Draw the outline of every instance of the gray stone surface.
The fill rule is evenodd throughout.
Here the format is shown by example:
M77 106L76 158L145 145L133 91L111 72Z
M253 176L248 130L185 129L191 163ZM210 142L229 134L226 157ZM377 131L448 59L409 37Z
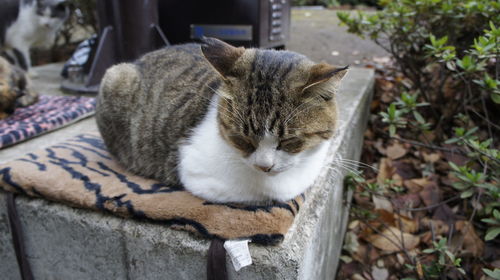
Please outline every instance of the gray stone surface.
M339 21L336 15L337 11L328 9L316 9L305 8L301 9L292 9L292 16L290 37L290 41L286 45L288 49L305 54L316 62L325 61L334 65L349 65L354 66L359 65L363 65L374 57L381 57L388 56L388 53L368 38L364 39L352 34L346 32L347 26L339 26ZM349 11L352 13L357 13L357 11ZM368 10L367 13L373 13Z
M12 241L8 221L8 217L7 210L5 206L5 197L0 190L0 279L2 279L2 275L14 280L21 279L21 277L17 263L15 259L15 254L14 249L12 245Z
M163 225L134 220L126 220L106 214L74 208L33 198L18 197L17 204L26 236L28 254L36 279L205 279L206 257L209 241L185 232L170 229ZM342 170L333 164L324 169L322 176L307 194L307 198L282 244L278 246L259 246L251 244L250 249L254 264L236 272L228 260L229 279L334 279L346 221L346 213L343 202ZM373 85L373 74L371 70L353 68L346 77L338 97L340 113L339 135L331 142L331 156L358 160L369 101ZM8 242L9 231L7 225L4 193L0 193L0 278L13 279L20 278L15 269L15 257ZM83 130L95 128L90 118L82 128L72 126L62 129L60 137L54 132L7 149L0 153L1 160L59 141ZM12 149L16 152L8 153Z

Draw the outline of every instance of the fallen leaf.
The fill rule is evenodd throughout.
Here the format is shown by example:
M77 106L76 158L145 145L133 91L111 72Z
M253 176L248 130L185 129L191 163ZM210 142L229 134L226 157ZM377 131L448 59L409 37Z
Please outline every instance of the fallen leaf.
M452 145L446 145L445 143L444 147L448 149L457 152L444 152L443 155L446 160L446 161L450 161L454 163L459 166L465 165L470 159L459 152L461 149L460 147Z
M392 166L392 162L390 159L386 158L381 158L379 166L379 172L377 176L377 183L382 184L384 183L386 179L390 179L394 173L394 169Z
M449 206L445 204L437 206L434 211L433 218L435 220L440 220L450 225L454 223L456 220L456 216L455 214Z
M371 273L372 278L375 280L385 280L388 278L389 274L388 270L385 268L380 268L376 266L372 266Z
M384 148L382 139L379 139L375 142L374 146L380 154L385 155L386 155L386 148Z
M358 228L360 223L359 220L353 220L355 221L351 221L348 226L349 231L350 230L354 230Z
M451 242L452 246L461 248L463 253L471 255L476 258L481 257L484 251L484 243L482 239L477 235L474 228L472 224L467 221L457 221L455 224L455 229L457 233L453 237Z
M374 227L378 227L383 224L383 225L388 226L395 226L395 221L394 214L390 211L383 209L376 209L375 212L377 216L378 217L369 223Z
M420 206L421 200L418 194L416 193L410 193L402 195L401 195L391 200L393 205L397 209L403 210L405 209L416 208Z
M352 258L357 261L361 263L365 263L366 261L368 249L366 244L362 244L360 243L356 249L351 255Z
M390 201L386 198L378 195L373 195L372 198L373 204L374 202L375 209L383 209L388 211L392 213L393 211L392 205Z
M404 160L398 160L392 162L392 166L395 170L395 173L399 175L402 179L406 180L420 177L418 172L415 169L413 165L410 161Z
M394 159L398 159L404 156L408 151L404 146L396 142L391 145L386 149L387 155L390 158L394 160Z
M351 279L351 276L355 274L361 270L362 269L359 263L355 262L352 262L348 263L342 264L339 270L338 276L336 276L340 279Z
M414 220L402 215L399 215L395 213L396 214L394 214L397 225L401 228L402 231L409 233L414 233L418 231L419 225L417 220Z
M403 184L408 190L411 193L418 193L430 182L429 179L425 178L414 178L416 179L405 180Z
M424 274L422 265L418 259L415 261L417 261L416 268L419 279L424 279Z
M421 234L420 235L421 243L430 245L432 240L432 232L430 231L426 231L428 232L425 232Z
M435 153L431 153L429 154L425 152L422 152L422 156L424 160L424 161L432 163L434 163L441 159L441 154L437 152Z
M375 247L384 251L389 252L395 252L402 251L403 247L403 239L404 241L404 249L409 250L416 248L420 242L420 238L412 234L402 232L402 231L395 227L388 227L383 230L380 234L374 234L366 237L366 240L372 244Z
M426 207L427 206L435 205L441 201L441 193L436 182L432 181L428 181L428 182L424 187L423 189L419 194Z
M394 99L393 95L390 91L381 89L383 90L382 96L381 94L380 100L384 103L390 103ZM392 85L392 83L388 83L391 85ZM385 87L387 87L386 85ZM382 88L384 88L383 86Z
M427 217L425 217L420 220L420 224L421 230L429 230L430 232L434 232L434 235L437 236L442 235L447 236L450 228L450 226L446 223L440 220L434 220Z
M359 248L359 244L357 235L351 231L350 231L346 233L344 241L344 244L342 248L343 249L353 255L357 252Z

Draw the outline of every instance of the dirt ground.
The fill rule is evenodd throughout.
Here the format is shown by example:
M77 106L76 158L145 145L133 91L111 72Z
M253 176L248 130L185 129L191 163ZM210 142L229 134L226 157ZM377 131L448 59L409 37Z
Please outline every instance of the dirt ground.
M337 11L328 9L316 9L292 8L290 42L286 45L287 49L301 53L307 56L317 62L324 61L334 65L342 66L347 65L355 66L363 64L374 57L384 57L388 55L384 50L368 39L364 40L352 34L347 33L345 26L339 26L339 21L336 15Z

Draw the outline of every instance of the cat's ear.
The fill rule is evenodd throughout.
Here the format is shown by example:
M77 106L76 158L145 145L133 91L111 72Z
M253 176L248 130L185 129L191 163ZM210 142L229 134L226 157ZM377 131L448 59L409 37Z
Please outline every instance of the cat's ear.
M322 86L331 86L336 87L342 78L344 77L348 70L349 66L341 67L337 67L330 65L326 63L320 63L313 66L310 70L310 74L308 80L301 90L303 94L307 96L316 89L318 89Z
M230 45L218 39L212 38L203 37L201 40L202 44L201 49L205 57L216 70L224 77L229 75L237 59L244 53L245 49L242 47L237 48Z

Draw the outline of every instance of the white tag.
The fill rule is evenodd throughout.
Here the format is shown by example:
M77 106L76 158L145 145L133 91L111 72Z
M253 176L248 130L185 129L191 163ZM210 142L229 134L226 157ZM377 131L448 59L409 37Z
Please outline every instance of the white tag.
M228 240L224 242L224 247L228 253L232 261L234 267L237 272L242 268L251 264L252 264L252 259L249 251L248 244L250 240Z

